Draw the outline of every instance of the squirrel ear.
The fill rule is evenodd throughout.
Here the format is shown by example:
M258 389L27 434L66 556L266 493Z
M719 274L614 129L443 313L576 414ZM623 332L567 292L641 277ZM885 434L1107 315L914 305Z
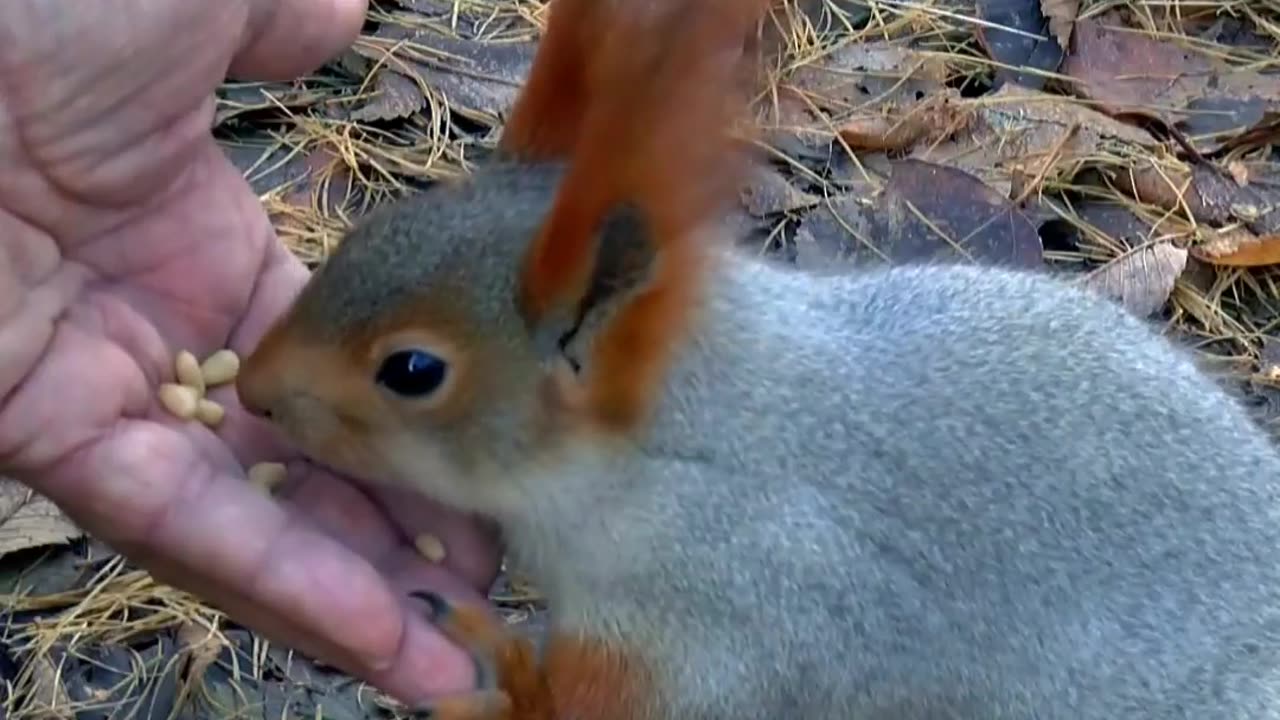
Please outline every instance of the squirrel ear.
M519 307L532 329L573 316L593 288L604 221L625 204L637 209L653 249L653 267L646 289L627 301L593 347L592 371L598 377L588 383L589 403L599 422L619 430L633 425L652 396L675 343L684 334L702 282L704 254L699 242L702 230L734 195L746 157L732 134L746 106L742 68L751 39L771 0L553 0L558 45L550 45L538 63L542 85L525 93L523 122L510 138L523 138L525 152L569 149L567 170L545 224L531 243L521 269ZM553 116L570 129L531 130Z
M500 153L525 161L535 161L566 158L572 151L590 100L589 72L595 43L599 42L600 22L604 7L615 0L552 0L548 10L549 16L545 32L539 43L530 72L506 122L498 146Z

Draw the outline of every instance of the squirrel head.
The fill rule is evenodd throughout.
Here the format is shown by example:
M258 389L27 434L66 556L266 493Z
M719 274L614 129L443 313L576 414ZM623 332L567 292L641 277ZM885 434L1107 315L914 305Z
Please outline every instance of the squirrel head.
M535 449L535 434L550 432L562 373L557 357L537 347L515 306L522 253L547 213L560 172L553 166L499 164L481 169L462 183L441 184L381 207L360 219L244 362L236 383L242 405L276 424L299 448L330 466L360 476L386 478L405 485L485 475L484 468L518 465Z
M701 232L733 194L744 158L732 138L743 51L768 0L617 0L554 0L546 34L494 158L460 181L443 183L375 210L360 219L244 362L236 384L243 406L275 423L303 451L338 470L412 487L462 508L483 511L530 465L545 464L583 440L591 445L640 432L662 390L665 371L689 331L708 260ZM581 367L572 364L560 346L597 310Z

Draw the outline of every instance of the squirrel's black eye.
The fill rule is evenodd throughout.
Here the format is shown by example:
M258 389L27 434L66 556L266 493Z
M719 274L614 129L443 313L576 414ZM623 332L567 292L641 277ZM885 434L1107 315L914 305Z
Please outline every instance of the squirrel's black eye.
M447 370L447 365L444 360L433 354L419 349L395 351L385 358L376 375L376 381L399 395L415 397L429 394L435 391L444 381Z

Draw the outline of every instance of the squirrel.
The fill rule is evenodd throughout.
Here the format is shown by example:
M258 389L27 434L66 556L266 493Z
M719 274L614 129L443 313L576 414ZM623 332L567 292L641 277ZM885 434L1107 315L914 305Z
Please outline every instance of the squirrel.
M1001 719L1100 720L1280 718L1280 451L1233 397L1201 371L1190 355L1110 299L1038 271L944 263L867 267L838 274L810 274L742 253L717 221L742 169L745 47L769 10L763 0L555 0L533 67L492 156L462 178L389 203L362 216L246 359L236 382L240 400L314 458L337 469L399 485L500 523L510 561L546 593L553 617L542 648L504 627L485 609L421 592L434 624L475 657L477 689L416 708L441 720Z

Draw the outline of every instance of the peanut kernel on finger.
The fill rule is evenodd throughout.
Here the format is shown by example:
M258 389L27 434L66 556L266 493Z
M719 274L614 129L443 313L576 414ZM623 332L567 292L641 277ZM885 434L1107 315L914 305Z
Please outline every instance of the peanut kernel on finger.
M205 359L200 367L204 382L208 386L215 386L229 382L236 377L240 368L240 360L237 354L229 349L223 349L215 352Z
M162 383L158 391L158 397L162 405L172 414L184 420L190 420L195 416L200 395L192 388L178 383Z
M194 354L186 350L182 350L175 357L175 375L178 382L183 385L193 388L199 395L203 395L206 389L206 385L197 359Z
M249 482L269 493L285 481L287 477L287 468L283 463L275 462L260 462L250 467L247 472Z
M197 403L195 414L196 419L207 426L212 428L216 427L221 423L225 416L225 410L222 405L214 401L204 398L200 398Z
M446 549L442 541L437 537L429 533L420 533L415 539L415 546L417 550L424 558L433 563L439 563L443 561L446 555Z

